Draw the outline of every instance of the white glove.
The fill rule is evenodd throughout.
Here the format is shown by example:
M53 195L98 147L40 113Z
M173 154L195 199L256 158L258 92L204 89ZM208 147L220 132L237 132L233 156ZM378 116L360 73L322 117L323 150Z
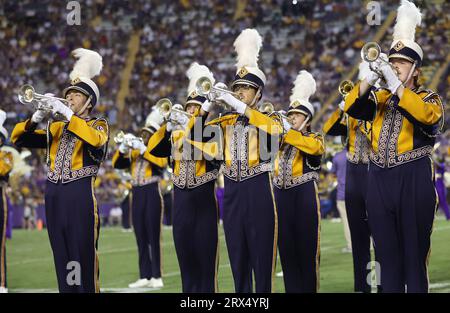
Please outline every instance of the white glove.
M177 115L177 117L176 122L182 126L185 126L188 122L189 120L187 116L182 114L181 114Z
M212 105L212 103L210 101L206 100L205 100L202 105L201 108L202 110L206 112L210 112Z
M282 118L283 126L283 127L286 132L290 130L292 127L288 120L284 118Z
M343 110L344 112L345 102L343 99L339 104L339 108L342 112Z
M169 116L168 119L169 120L175 121L177 120L179 115L181 114L175 111L172 111Z
M397 89L402 85L402 83L397 76L392 68L392 67L387 64L385 64L380 68L383 75L384 77L388 86L388 88L391 92L392 94L396 94Z
M47 112L39 109L32 115L31 120L32 122L37 124L41 122L47 115Z
M134 140L132 144L132 148L135 149L139 150L141 155L146 151L147 147L142 141Z
M247 107L247 105L243 102L239 100L229 93L224 93L219 97L216 99L219 100L223 101L227 104L233 108L240 114L244 114Z
M123 142L119 145L119 152L123 154L127 154L129 152L130 148Z
M52 107L52 113L54 114L58 113L62 115L69 121L70 121L74 113L70 108L63 104L60 100L54 99L50 99L47 101Z
M380 78L378 74L376 72L372 71L370 71L365 78L367 82L369 85L374 86L379 79Z
M170 120L169 122L167 122L166 126L166 130L170 132L174 129L174 126Z

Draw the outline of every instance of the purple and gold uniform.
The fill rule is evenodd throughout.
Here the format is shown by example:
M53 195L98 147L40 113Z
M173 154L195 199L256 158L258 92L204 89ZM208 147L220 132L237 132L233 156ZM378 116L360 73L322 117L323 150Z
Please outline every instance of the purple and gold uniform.
M47 227L54 258L59 292L99 292L99 265L97 251L97 246L100 227L97 202L94 193L94 183L102 161L106 157L109 135L109 127L106 119L89 117L90 113L99 100L100 95L97 85L90 79L100 73L102 66L102 57L94 51L80 48L73 51L73 55L78 59L70 75L71 83L63 92L63 96L67 98L67 106L54 97L41 100L49 103L53 117L57 112L63 116L65 121L49 121L46 129L36 129L39 122L43 120L48 113L40 109L35 112L31 119L16 124L10 140L19 147L47 149L47 164L48 170L45 197L45 203ZM74 113L70 107L78 111ZM78 99L85 99L83 103Z
M117 169L130 169L132 189L132 220L138 248L139 262L139 271L141 279L161 278L162 273L161 252L161 227L163 215L163 200L159 184L163 170L167 165L167 158L158 158L146 151L141 155L140 150L134 149L125 154L117 150L114 155L112 161L113 167ZM154 137L153 135L149 141L148 145L150 145Z
M215 196L215 182L219 171L217 162L207 160L201 152L207 145L202 146L200 150L196 149L189 141L192 136L191 131L196 122L200 107L206 100L205 96L200 96L196 91L197 80L203 77L207 77L214 83L214 76L207 67L194 61L186 72L189 82L184 110L191 112L190 118L186 117L186 113L175 111L167 123L158 132L161 141L151 149L152 153L164 156L171 156L173 173L172 178L174 186L173 235L182 281L182 291L189 293L195 292L210 293L217 292L217 273L219 257L218 230L218 208Z
M325 150L323 136L318 133L311 132L309 122L314 115L314 108L309 99L316 89L316 83L313 77L309 72L302 70L297 76L293 87L288 111L289 125L285 125L285 132L275 163L274 175L275 195L278 210L279 232L279 241L278 245L283 272L285 291L289 293L312 293L319 291L320 237L320 204L317 185L322 156Z
M279 235L278 244L283 272L283 276L286 292L317 292L319 288L320 238L320 202L318 196L317 182L319 178L318 170L320 169L321 157L324 152L323 138L320 134L308 132L303 133L292 129L287 132L275 163L274 177L275 197L278 210Z
M6 234L7 226L8 210L6 194L6 188L8 181L9 174L13 167L13 158L12 153L5 151L0 151L0 237L1 243L0 250L0 287L7 288L7 277L6 254Z
M358 120L351 117L344 113L341 109L337 109L324 124L323 129L324 133L333 136L342 136L346 138L347 160L345 186L345 204L351 237L354 275L354 290L357 292L371 292L371 286L367 284L367 278L370 272L368 265L371 260L370 249L370 232L367 217L366 201L368 168L370 148L370 143L368 137L368 130L370 126L368 122Z
M373 236L377 260L381 267L381 288L383 292L404 292L406 283L409 292L426 292L428 288L427 266L430 247L430 238L437 202L431 153L436 139L431 135L433 127L437 125L442 117L441 100L436 93L423 89L410 90L406 88L401 99L384 89L370 91L359 97L359 83L346 98L346 111L355 118L368 119L375 115L372 123L370 161L366 201L370 228Z
M263 39L255 29L244 29L233 44L237 53L237 69L232 86L234 96L224 92L220 95L235 111L206 123L205 115L201 119L202 125L206 125L201 139L194 136L194 140L204 142L213 139L218 143L217 156L222 162L225 188L223 205L224 209L223 219L225 236L236 292L253 292L253 276L255 278L255 292L271 292L276 261L277 235L277 211L273 193L271 173L273 166L274 155L278 149L279 137L282 132L282 127L278 120L273 119L254 109L261 97L266 81L265 75L258 67L257 61ZM202 111L209 112L207 103L202 106ZM211 138L214 132L217 136Z
M271 173L273 166L271 159L272 136L278 144L278 136L283 131L279 122L253 109L247 108L249 117L232 113L211 121L205 125L215 127L220 136L219 142L220 148L215 151L224 151L218 158L223 160L222 169L224 176L225 189L224 198L224 228L229 257L234 279L236 292L252 292L253 286L252 273L255 277L256 292L270 292L272 288L273 278L275 267L278 229L277 212L273 191Z
M186 139L195 121L196 115L190 119L186 128L167 131L165 124L155 135L160 135L162 140L159 146L155 146L153 151L162 156L172 156L172 164L173 172L172 177L174 185L173 234L176 251L181 273L183 292L205 292L209 293L217 292L218 242L218 210L215 197L214 186L218 173L218 166L204 158L195 159L191 154L188 158L183 151L184 147L191 147Z
M97 202L94 193L94 182L101 163L105 156L109 133L107 120L100 118L92 118L85 120L74 115L69 122L56 122L48 123L47 130L35 129L37 125L29 120L19 123L15 126L11 138L12 142L19 147L47 149L48 170L45 197L47 227L51 245L53 251L59 289L62 292L99 292L97 244L100 226L99 221ZM68 285L66 278L72 268L70 262L78 262L81 270L81 284Z

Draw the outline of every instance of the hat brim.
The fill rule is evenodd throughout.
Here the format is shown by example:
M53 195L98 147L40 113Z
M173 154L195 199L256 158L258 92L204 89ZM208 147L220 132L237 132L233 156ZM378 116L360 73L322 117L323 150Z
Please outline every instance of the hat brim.
M291 109L289 110L288 110L287 114L288 116L293 113L297 113L305 115L306 117L311 116L311 113L306 111L307 110L295 109Z

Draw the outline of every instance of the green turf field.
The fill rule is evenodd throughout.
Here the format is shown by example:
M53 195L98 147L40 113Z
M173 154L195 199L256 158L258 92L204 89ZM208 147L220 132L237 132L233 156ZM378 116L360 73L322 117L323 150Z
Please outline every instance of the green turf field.
M172 237L171 229L163 229L163 276L165 287L159 290L142 289L138 290L127 289L127 285L138 278L137 254L134 233L122 233L120 228L101 228L99 244L100 270L100 285L103 292L181 292L181 280ZM12 240L7 241L8 283L10 292L57 292L56 277L54 272L52 255L46 231L35 231L14 230ZM322 222L321 245L320 292L353 292L351 254L344 254L340 251L344 246L344 237L341 223L334 223L326 219ZM432 240L432 249L429 270L431 292L450 292L450 223L438 217L435 224ZM220 245L219 292L233 292L233 281L227 253L223 231L220 226ZM284 292L283 279L277 277L275 283L275 292ZM277 273L281 268L279 261L277 267Z

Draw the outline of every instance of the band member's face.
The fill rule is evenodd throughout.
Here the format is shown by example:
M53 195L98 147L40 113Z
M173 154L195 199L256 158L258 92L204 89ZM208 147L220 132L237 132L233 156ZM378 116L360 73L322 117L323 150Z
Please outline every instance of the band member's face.
M194 104L188 104L186 108L186 112L192 115L193 114L194 114L199 107L198 105Z
M140 135L143 140L143 142L146 146L147 145L150 138L152 134L151 134L147 131L141 131L141 134Z
M300 113L294 112L288 115L288 116L292 125L292 128L296 130L300 130L300 128L304 122L306 118L306 116Z
M404 83L407 83L406 80L413 65L414 64L404 59L398 58L391 58L390 61L394 68L397 70L399 79ZM419 72L418 69L415 69L413 75L412 73L411 79L414 79L414 76L418 76Z
M87 96L82 93L75 90L71 91L69 91L66 96L66 98L69 102L69 108L76 114L82 109L85 104L87 100ZM88 111L87 109L86 112Z
M237 85L233 88L233 92L237 93L238 95L239 100L243 102L248 105L250 105L253 101L257 91L255 88L248 85ZM253 106L255 106L257 101L256 101Z

